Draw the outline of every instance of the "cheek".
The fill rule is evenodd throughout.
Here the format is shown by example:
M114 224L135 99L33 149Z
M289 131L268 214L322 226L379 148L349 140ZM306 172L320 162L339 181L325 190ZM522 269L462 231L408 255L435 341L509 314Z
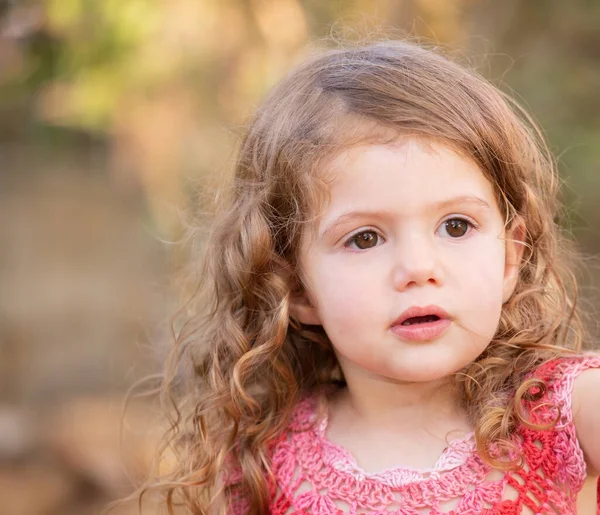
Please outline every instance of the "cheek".
M367 272L349 264L342 264L338 262L329 264L326 262L320 263L319 267L315 267L312 277L312 295L322 320L340 327L352 325L349 321L356 321L374 316L382 307L372 300L381 298L381 279L375 271L378 267L369 267Z
M475 259L465 265L461 289L465 303L464 307L469 320L469 324L481 334L493 336L499 320L502 307L504 276L504 250L502 245L496 252L487 252L481 256L481 259Z

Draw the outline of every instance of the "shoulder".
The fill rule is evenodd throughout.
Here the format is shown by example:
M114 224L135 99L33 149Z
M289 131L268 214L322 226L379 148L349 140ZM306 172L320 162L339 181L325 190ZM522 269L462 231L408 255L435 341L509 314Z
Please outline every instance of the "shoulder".
M549 396L554 400L564 402L570 409L570 413L574 412L576 400L575 385L584 377L590 374L595 375L600 368L600 354L592 353L585 353L569 356L565 356L553 359L542 364L535 370L533 376L543 380L546 384Z
M305 395L295 406L288 426L288 430L294 432L300 432L309 430L313 428L315 424L319 419L321 414L322 402L324 402L324 395L317 393L309 395Z
M535 375L555 382L563 380L571 380L580 375L583 370L600 368L600 353L590 352L586 353L567 355L552 359L539 366L535 371Z
M600 470L600 354L590 353L577 355L558 358L545 363L538 368L534 375L539 378L544 380L548 389L548 398L560 411L560 418L559 423L561 427L573 426L578 444L583 451L588 467L588 474L597 475Z
M303 397L295 406L284 430L272 443L270 457L273 465L277 468L281 461L285 461L292 458L295 460L299 451L299 447L311 447L317 437L321 423L326 416L324 397L316 394Z
M592 475L598 475L600 471L600 355L594 365L582 371L574 380L572 399L572 407L574 424L576 429L577 438L584 453L588 467L588 472Z
M270 470L265 470L269 490L271 513L280 513L282 504L282 487L290 487L294 481L295 465L299 451L306 447L307 452L311 450L310 443L316 424L319 420L321 396L314 394L303 396L295 405L283 429L268 445L268 456ZM250 506L247 489L243 483L243 472L238 460L234 461L232 457L228 456L221 478L222 485L227 492L228 513L232 515L241 515L249 512Z

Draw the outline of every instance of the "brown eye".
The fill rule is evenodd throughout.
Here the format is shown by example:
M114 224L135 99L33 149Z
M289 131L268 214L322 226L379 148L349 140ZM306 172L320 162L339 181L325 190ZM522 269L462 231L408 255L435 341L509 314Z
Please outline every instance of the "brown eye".
M459 238L463 236L467 233L469 229L472 224L466 220L458 218L454 218L456 219L451 219L444 222L444 226L448 235L453 238Z
M363 250L371 248L376 246L379 240L379 237L376 232L372 231L364 231L355 235L348 240L347 246L354 246L359 249Z

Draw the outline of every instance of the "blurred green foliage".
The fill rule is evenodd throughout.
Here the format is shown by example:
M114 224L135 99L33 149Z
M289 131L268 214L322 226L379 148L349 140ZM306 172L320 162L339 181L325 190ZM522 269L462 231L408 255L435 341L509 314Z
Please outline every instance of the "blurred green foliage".
M478 64L481 72L506 90L512 91L540 122L560 160L563 173L573 190L567 190L570 200L585 194L576 224L600 221L594 205L600 198L600 144L600 102L596 93L600 84L600 2L585 0L562 1L554 0L354 0L36 0L3 3L0 34L3 49L0 53L0 137L47 138L49 133L36 131L31 127L57 126L78 134L90 134L106 143L113 173L135 178L150 199L159 199L151 209L158 220L170 216L158 205L181 201L186 194L185 176L212 173L229 153L235 142L235 130L223 129L241 125L267 89L299 58L309 43L334 34L352 38L378 33L419 35L455 48ZM600 245L600 238L591 233L585 237Z

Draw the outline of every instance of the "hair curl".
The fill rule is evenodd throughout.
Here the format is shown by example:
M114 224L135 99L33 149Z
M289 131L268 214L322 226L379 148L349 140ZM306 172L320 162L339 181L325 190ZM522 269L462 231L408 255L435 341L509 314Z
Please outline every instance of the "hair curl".
M303 287L296 273L297 251L304 226L311 221L328 193L318 173L327 159L352 144L408 136L440 141L474 160L493 185L508 226L518 217L526 227L525 249L515 293L503 307L497 332L482 356L455 376L466 409L474 425L478 451L493 466L515 466L515 462L502 460L490 453L490 445L509 446L516 423L528 421L519 407L533 387L543 387L537 379L526 378L534 368L548 359L581 349L583 329L576 307L577 291L572 268L575 256L569 240L559 228L558 178L555 163L533 119L511 99L475 73L432 50L406 42L383 42L360 47L327 51L298 67L273 90L255 115L242 142L227 210L223 212L206 244L205 264L192 315L177 336L164 389L172 394L176 413L162 451L171 448L178 456L168 477L154 486L166 489L170 513L176 498L193 514L208 513L218 498L227 502L242 494L250 501L250 513L266 513L269 499L269 445L284 429L299 396L332 382L340 374L327 336L321 328L303 326L289 317L290 296ZM240 473L234 486L224 484L223 477L236 468ZM192 374L176 374L187 363L193 363Z

